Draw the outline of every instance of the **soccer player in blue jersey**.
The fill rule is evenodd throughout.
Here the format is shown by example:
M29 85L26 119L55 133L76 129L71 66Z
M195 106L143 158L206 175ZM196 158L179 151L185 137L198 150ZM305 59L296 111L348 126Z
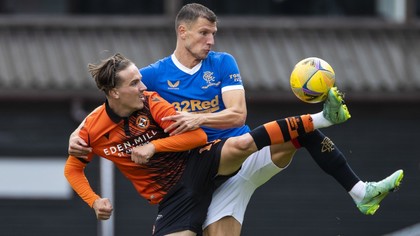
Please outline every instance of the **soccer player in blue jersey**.
M176 115L164 118L176 122L166 130L172 130L171 135L177 134L202 127L208 135L208 140L240 135L249 131L249 127L245 125L247 113L244 88L238 66L233 56L224 52L216 52L211 50L215 42L215 37L217 30L217 17L209 8L193 2L182 7L176 18L175 27L177 35L177 41L176 48L173 54L139 70L143 77L143 81L150 91L156 91L164 98L175 106L178 111ZM374 214L382 200L390 192L398 187L403 177L403 171L399 170L383 180L378 182L362 182L348 164L344 156L331 140L318 130L286 143L264 148L253 154L244 162L240 171L217 189L213 196L212 202L208 210L207 220L203 226L205 235L221 236L219 235L239 236L247 204L255 190L289 165L296 150L302 147L306 148L318 165L328 174L335 178L350 195L361 212L365 214ZM83 156L90 150L83 141L77 138L77 129L71 136L69 144L69 153L76 156ZM323 153L322 145L327 142L332 147ZM337 117L338 121L344 117Z

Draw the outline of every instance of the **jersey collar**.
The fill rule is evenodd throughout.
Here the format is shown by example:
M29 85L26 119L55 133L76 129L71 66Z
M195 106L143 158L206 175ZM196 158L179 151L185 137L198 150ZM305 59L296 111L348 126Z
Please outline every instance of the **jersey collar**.
M122 120L128 118L128 117L121 117L112 110L109 105L108 100L106 100L105 103L106 112L109 117L113 122L117 124L118 123ZM136 111L132 113L129 117L136 114L137 114L138 111Z
M179 62L177 58L176 58L174 54L173 55L172 53L171 58L176 67L182 71L188 74L192 75L198 71L201 67L202 65L202 61L192 68L191 69L186 67Z
M106 100L105 103L106 112L110 119L115 123L119 123L123 118L118 115L111 109L109 105L108 100Z

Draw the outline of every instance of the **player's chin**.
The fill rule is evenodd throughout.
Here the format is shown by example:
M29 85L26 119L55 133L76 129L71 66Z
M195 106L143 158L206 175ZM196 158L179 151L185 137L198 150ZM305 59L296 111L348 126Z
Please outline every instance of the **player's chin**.
M140 110L144 108L144 104L142 100L141 102L139 102L136 106L136 110Z
M211 50L205 50L201 53L200 58L202 60L203 60L207 58L210 51Z

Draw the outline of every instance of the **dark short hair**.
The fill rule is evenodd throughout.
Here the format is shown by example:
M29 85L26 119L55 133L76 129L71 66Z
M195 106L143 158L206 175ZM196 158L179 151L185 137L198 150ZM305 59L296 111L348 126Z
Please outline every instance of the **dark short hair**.
M196 3L191 3L183 6L178 13L176 17L175 24L175 30L177 30L178 26L182 23L190 24L196 21L200 17L204 18L213 23L217 22L217 17L215 13L213 11L206 7L200 4Z
M117 52L116 54L104 60L97 64L88 64L88 69L92 77L95 81L98 88L108 94L110 90L118 85L120 80L118 73L126 68L133 63L121 54Z

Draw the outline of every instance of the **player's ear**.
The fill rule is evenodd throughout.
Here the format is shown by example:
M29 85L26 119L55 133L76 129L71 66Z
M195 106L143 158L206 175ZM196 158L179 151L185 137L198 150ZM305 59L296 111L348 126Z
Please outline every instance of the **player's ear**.
M186 25L182 24L180 24L177 29L177 32L179 36L183 39L185 39L186 35L187 29Z
M111 96L113 98L118 99L119 97L119 93L117 89L113 88L109 91L109 96Z

